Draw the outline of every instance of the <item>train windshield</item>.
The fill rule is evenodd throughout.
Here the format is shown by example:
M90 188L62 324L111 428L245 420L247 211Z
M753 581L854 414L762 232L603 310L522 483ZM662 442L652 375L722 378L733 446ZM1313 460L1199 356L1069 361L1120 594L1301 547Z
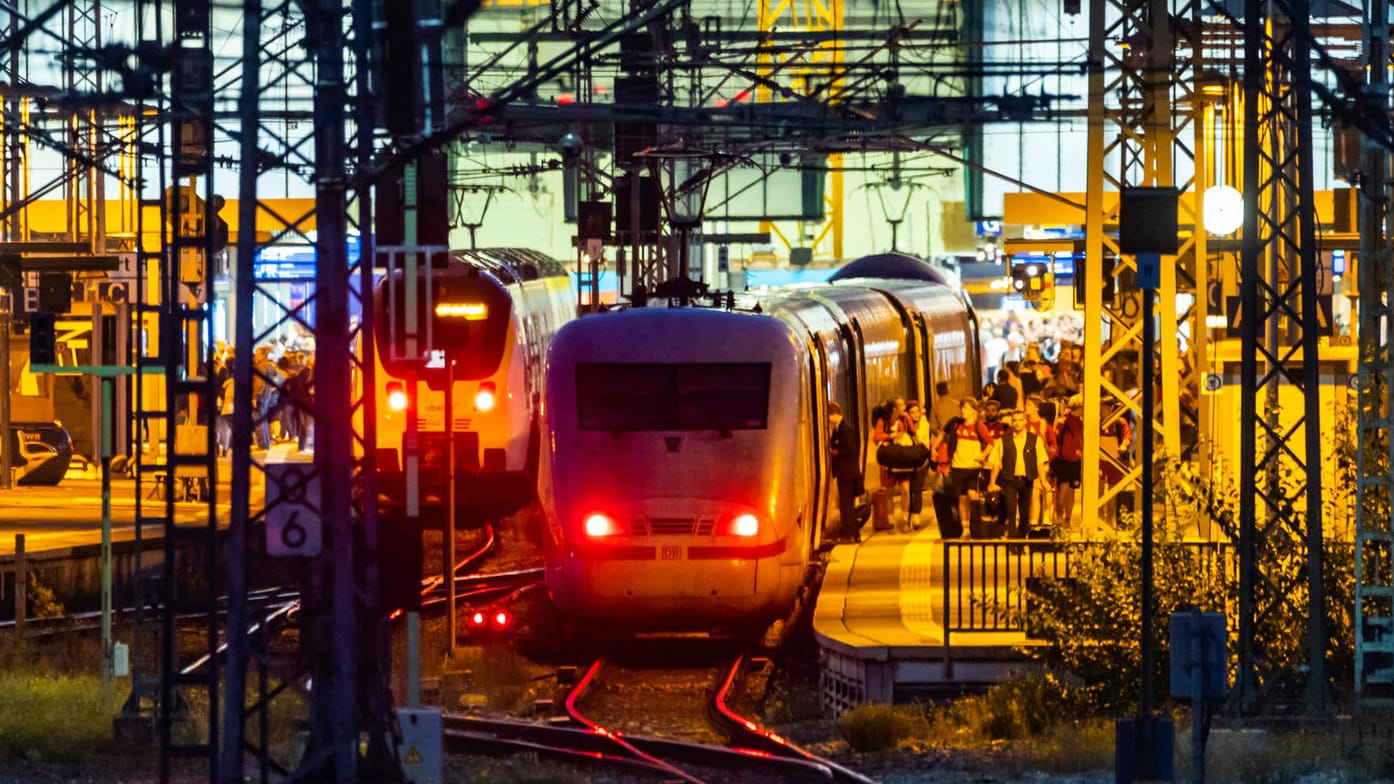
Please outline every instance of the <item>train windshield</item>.
M407 354L405 317L406 289L403 272L397 269L392 279L383 278L375 293L378 317L375 323L376 349L384 370L392 377L403 378L413 370L419 370L434 389L440 384L446 354L453 356L456 362L455 377L459 381L486 378L496 372L503 358L512 301L504 288L490 278L472 274L459 265L444 271L438 270L428 279L423 271L418 287L418 311L422 320L418 340L419 363ZM429 345L425 334L430 329ZM425 288L429 279L429 296Z
M625 431L636 430L734 431L766 428L770 385L770 363L700 363L654 364L583 363L576 366L579 428L583 430Z

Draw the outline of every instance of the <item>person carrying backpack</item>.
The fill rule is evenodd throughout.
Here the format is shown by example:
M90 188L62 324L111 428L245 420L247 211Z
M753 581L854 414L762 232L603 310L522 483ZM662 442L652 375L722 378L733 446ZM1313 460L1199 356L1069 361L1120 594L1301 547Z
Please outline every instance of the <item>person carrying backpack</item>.
M972 504L980 500L981 474L986 459L993 443L993 437L988 427L979 420L978 401L966 397L960 404L960 415L946 423L944 433L944 455L949 465L948 483L952 494L957 500L959 530L972 519ZM941 521L941 533L945 529Z

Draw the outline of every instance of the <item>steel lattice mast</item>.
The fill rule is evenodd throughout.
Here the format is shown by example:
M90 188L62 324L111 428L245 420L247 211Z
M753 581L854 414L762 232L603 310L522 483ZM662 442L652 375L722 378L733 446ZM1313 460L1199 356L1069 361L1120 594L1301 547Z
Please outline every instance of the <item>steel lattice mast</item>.
M1361 141L1359 295L1358 347L1359 352L1357 465L1355 647L1355 688L1364 702L1394 700L1394 533L1389 512L1394 498L1394 420L1394 342L1390 342L1394 323L1394 271L1391 267L1389 189L1391 175L1389 149L1368 132ZM1365 7L1364 70L1368 80L1361 102L1371 118L1383 118L1382 126L1387 127L1390 109L1387 64L1389 57L1389 3L1377 0Z
M1313 202L1311 33L1307 0L1268 3L1246 0L1244 11L1244 220L1240 268L1241 324L1241 478L1239 552L1240 564L1239 673L1232 697L1238 711L1256 710L1261 679L1277 670L1307 668L1306 711L1314 715L1328 711L1325 657L1326 640L1322 565L1321 442L1319 402L1316 221ZM1285 650L1277 639L1265 639L1259 630L1279 624L1306 627L1306 650ZM1299 395L1299 411L1281 410L1284 387Z
M1090 6L1090 43L1088 169L1085 223L1084 413L1085 429L1082 484L1083 509L1095 510L1136 489L1142 465L1130 465L1102 452L1098 430L1131 413L1139 427L1153 427L1168 456L1181 455L1179 393L1182 385L1195 385L1194 373L1184 375L1175 335L1195 313L1176 312L1176 292L1195 289L1196 279L1177 262L1188 255L1202 275L1207 253L1204 231L1192 231L1175 258L1165 257L1161 265L1158 317L1163 326L1153 359L1144 358L1140 297L1136 284L1137 259L1121 253L1106 228L1118 223L1119 193L1129 187L1176 187L1181 193L1181 225L1197 226L1206 168L1191 157L1193 141L1204 142L1203 130L1196 121L1195 83L1200 69L1200 3L1161 0L1095 1ZM1139 382L1137 368L1128 368L1124 360L1134 356L1140 361L1153 361L1160 369L1160 406L1150 414L1141 410L1140 395L1131 394ZM1098 465L1111 461L1124 478L1108 489L1101 487ZM1172 30L1173 20L1188 20L1189 35ZM1104 299L1106 282L1117 294L1112 301ZM1110 274L1105 268L1104 258L1117 259ZM1111 41L1128 40L1130 47L1120 50Z

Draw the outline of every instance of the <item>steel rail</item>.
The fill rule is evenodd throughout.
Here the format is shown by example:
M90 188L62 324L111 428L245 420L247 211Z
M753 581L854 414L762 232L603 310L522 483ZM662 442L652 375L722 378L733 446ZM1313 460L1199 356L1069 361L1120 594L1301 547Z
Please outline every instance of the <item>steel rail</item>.
M737 744L790 761L819 766L827 771L831 780L856 784L876 784L875 780L806 750L791 741L736 712L730 707L728 699L749 659L742 653L730 667L722 684L714 694L712 702L713 716L728 731L732 745Z
M544 751L563 756L578 756L597 761L620 763L639 763L646 769L671 774L670 767L655 767L650 761L630 755L618 756L607 752L614 746L613 737L580 727L547 725L515 720L493 719L448 713L444 718L447 736L453 733L469 738L481 749L492 743L527 751ZM834 776L826 765L779 757L760 751L642 736L626 736L627 742L654 759L673 760L715 768L747 771L757 768L766 768L783 775L782 781L794 776L803 781L829 782Z
M705 784L702 780L673 765L645 752L621 734L592 721L581 713L577 704L595 680L608 661L602 656L596 660L568 695L565 701L565 708L572 721L589 730L592 734L606 739L615 745L625 750L633 757L661 767L665 771L690 784Z

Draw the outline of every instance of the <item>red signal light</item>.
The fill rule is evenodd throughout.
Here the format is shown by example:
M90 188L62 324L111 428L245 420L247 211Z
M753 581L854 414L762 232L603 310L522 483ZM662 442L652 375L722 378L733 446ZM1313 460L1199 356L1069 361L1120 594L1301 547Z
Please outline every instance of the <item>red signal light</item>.
M496 388L494 382L482 382L476 394L474 400L476 409L480 411L485 412L492 410L496 403Z
M483 626L485 622L485 616L483 612L475 611L469 617L469 621L472 626Z
M386 389L386 402L389 409L398 412L405 411L408 405L409 400L403 383L399 381L387 382Z
M506 611L500 610L493 615L493 622L496 628L503 628L508 626L511 622L511 617Z

